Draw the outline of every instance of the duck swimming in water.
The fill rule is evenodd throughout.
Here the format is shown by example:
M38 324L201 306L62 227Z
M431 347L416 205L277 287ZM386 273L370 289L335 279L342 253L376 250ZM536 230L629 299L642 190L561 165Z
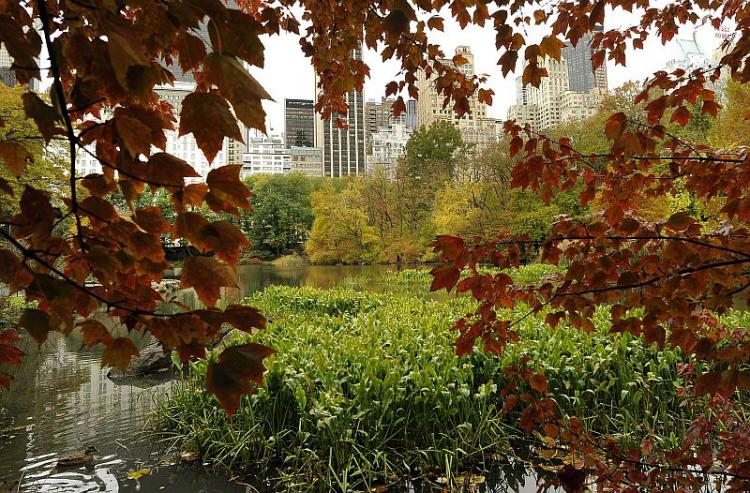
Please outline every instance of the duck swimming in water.
M82 452L70 454L60 458L57 462L56 467L69 467L89 464L93 462L94 454L98 450L93 446L89 446Z

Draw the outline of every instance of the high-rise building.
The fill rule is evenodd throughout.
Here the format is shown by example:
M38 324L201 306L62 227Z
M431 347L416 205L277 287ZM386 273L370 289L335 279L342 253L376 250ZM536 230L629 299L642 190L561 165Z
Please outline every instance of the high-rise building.
M372 152L368 159L369 171L381 166L389 176L394 177L398 159L404 155L406 146L409 139L411 130L407 126L402 123L396 123L372 133Z
M285 99L285 140L287 147L313 147L315 142L315 116L314 101L305 99Z
M405 127L407 115L403 113L397 117L393 115L392 108L396 98L381 98L381 101L370 100L365 103L365 121L366 141L367 147L366 151L368 155L372 153L372 144L371 140L374 133L393 125L404 125Z
M429 80L424 72L420 71L417 78L417 86L419 90L419 98L417 102L417 117L419 126L428 126L437 121L448 121L458 128L464 140L469 143L474 143L480 146L495 141L495 120L487 117L487 105L479 101L477 94L473 94L469 101L470 112L460 118L451 107L443 107L444 97L436 89L434 80ZM467 77L471 77L475 74L473 54L468 46L458 46L455 51L456 55L461 55L467 62L456 67L451 59L443 59L441 63L455 67Z
M606 63L594 70L592 60L592 49L591 42L593 37L591 33L587 33L574 46L569 42L561 49L562 55L566 62L568 71L569 89L576 92L586 93L591 91L595 88L607 92L608 86ZM594 31L602 31L601 26Z
M409 130L414 130L419 127L418 116L417 101L413 99L409 99L406 103L407 110L406 115L406 125Z
M539 87L527 86L529 104L537 106L538 110L539 128L543 129L558 124L561 120L560 96L566 91L570 89L569 84L569 74L567 66L567 60L563 57L560 61L547 57L539 60L539 67L546 70L548 75L542 78Z
M366 163L365 154L366 144L364 98L362 93L356 90L350 92L345 95L348 106L348 110L346 114L333 115L329 118L324 120L316 112L315 141L315 146L323 148L324 176L339 177L365 174ZM352 52L352 58L361 60L362 56L361 50L357 49ZM338 120L343 121L345 128L338 124ZM317 80L316 76L316 98L318 93Z

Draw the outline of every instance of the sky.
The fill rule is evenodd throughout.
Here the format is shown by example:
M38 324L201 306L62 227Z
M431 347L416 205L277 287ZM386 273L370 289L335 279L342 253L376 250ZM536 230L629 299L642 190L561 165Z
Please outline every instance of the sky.
M275 102L266 102L264 106L268 114L269 126L274 132L283 132L283 103L285 98L296 98L313 99L314 93L313 71L309 61L301 52L297 37L293 35L265 37L266 53L266 64L262 70L253 70L253 74L272 96ZM457 45L469 45L474 55L476 72L489 76L487 86L495 91L494 104L488 109L489 116L504 120L509 106L515 102L515 73L503 78L497 63L500 54L495 48L494 31L490 25L484 28L470 25L464 30L446 14L445 32L432 32L431 37L432 42L440 44L447 55L452 56ZM610 90L615 88L630 80L644 80L656 71L663 69L670 60L680 57L680 51L675 40L664 46L654 37L647 40L644 51L628 53L628 67L616 66L610 61L607 66ZM385 85L397 75L399 64L393 61L382 62L379 54L371 50L363 52L364 60L370 67L371 75L365 85L365 99L379 99L383 96ZM710 55L719 42L710 27L704 26L697 29L697 39L702 49ZM635 21L633 17L624 12L615 16L621 25ZM678 38L692 38L693 28L683 28Z

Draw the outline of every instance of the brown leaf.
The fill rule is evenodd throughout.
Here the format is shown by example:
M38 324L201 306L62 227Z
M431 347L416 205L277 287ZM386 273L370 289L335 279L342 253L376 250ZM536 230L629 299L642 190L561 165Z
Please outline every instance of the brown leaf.
M25 328L27 332L30 334L39 345L45 342L49 333L52 329L50 325L50 318L48 314L38 309L32 309L25 309L20 318L19 325Z
M252 195L249 189L240 179L240 175L241 165L228 165L211 170L208 175L206 180L209 190L205 198L207 204L214 212L226 212L232 214L239 215L239 209L250 209L250 204L249 199Z
M230 101L236 115L247 127L256 129L266 132L265 123L266 114L262 106L261 100L273 100L266 90L238 63L235 58L218 53L211 53L206 58L204 65L204 74L207 79L218 87L220 92Z
M126 337L120 337L110 340L106 344L106 348L101 357L102 366L109 366L117 368L124 369L128 366L132 357L138 355L138 350L132 341Z
M210 363L206 375L206 389L215 395L228 415L232 416L239 407L241 396L254 393L256 385L262 385L265 368L262 360L274 353L272 349L256 343L249 343L225 349L219 357L219 361Z
M244 140L234 117L231 112L226 100L215 93L191 93L184 99L180 116L180 122L179 135L182 136L192 132L198 146L204 153L208 161L212 162L222 147L225 136L240 142Z
M48 143L54 136L62 133L61 129L57 126L61 120L56 110L51 106L46 103L35 93L28 92L23 95L23 104L26 115L35 121L40 132Z
M2 141L0 144L0 158L9 169L14 176L20 176L23 172L26 166L27 160L29 157L27 150L24 146L16 142L6 141Z
M135 222L146 232L158 235L168 232L170 229L170 225L164 217L162 208L158 206L154 206L152 207L143 208L135 210L134 218Z
M181 288L185 289L190 287L194 288L200 300L206 305L210 307L215 305L221 294L221 287L237 287L234 273L229 266L209 257L188 257L184 263L181 280Z
M81 333L84 347L92 347L100 343L111 344L112 338L109 332L103 324L93 319L82 321L78 326Z

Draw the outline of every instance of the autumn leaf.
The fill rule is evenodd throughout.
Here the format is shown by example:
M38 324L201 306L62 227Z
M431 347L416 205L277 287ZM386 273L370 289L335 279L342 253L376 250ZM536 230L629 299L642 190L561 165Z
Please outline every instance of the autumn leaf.
M190 257L186 258L183 267L181 281L181 289L194 288L200 300L206 305L210 307L215 305L216 301L221 297L221 287L237 287L234 273L229 266L212 258L211 257Z
M442 289L449 291L453 288L460 277L460 270L452 264L446 264L433 268L430 272L433 277L433 279L430 290L435 291Z
M210 171L206 179L209 190L205 197L206 202L209 207L216 212L226 212L232 214L239 215L239 209L250 209L250 204L249 199L252 195L248 188L240 179L241 165L226 165Z
M212 162L223 146L224 138L228 137L238 141L244 141L236 122L225 99L213 93L192 93L185 97L182 106L180 117L179 135L181 136L192 133L198 146L204 153L208 161Z
M78 326L82 336L83 345L87 347L92 347L100 343L107 345L112 344L112 338L109 332L101 322L93 319L82 321Z
M138 351L131 339L124 337L119 337L105 342L106 348L101 357L102 366L108 366L123 369L127 368L133 356L137 355Z
M52 330L50 316L46 313L38 309L26 308L22 314L19 321L19 325L24 328L34 339L39 344L43 344L46 340L50 331Z
M0 158L5 164L14 176L19 176L24 172L29 155L25 147L17 142L7 141L0 141Z
M536 392L544 393L549 391L549 389L546 377L543 375L535 373L531 376L529 380L529 384L533 390L538 391Z
M234 58L218 53L211 53L206 58L204 64L204 74L207 79L218 87L220 92L229 100L236 115L247 127L266 132L265 123L266 114L261 104L262 100L273 100L266 91Z
M222 406L229 416L233 415L239 407L241 396L254 393L256 385L262 385L265 368L262 360L274 353L272 349L256 343L249 343L243 345L230 347L224 350L219 357L218 362L213 362L209 364L206 374L206 389L217 397Z
M28 92L23 95L23 104L26 115L35 121L40 132L47 143L56 135L63 133L58 126L60 118L57 112L54 108L46 103L36 93Z
M670 216L670 218L666 221L665 225L669 228L676 231L682 231L686 229L696 221L688 214L684 212L678 212Z

